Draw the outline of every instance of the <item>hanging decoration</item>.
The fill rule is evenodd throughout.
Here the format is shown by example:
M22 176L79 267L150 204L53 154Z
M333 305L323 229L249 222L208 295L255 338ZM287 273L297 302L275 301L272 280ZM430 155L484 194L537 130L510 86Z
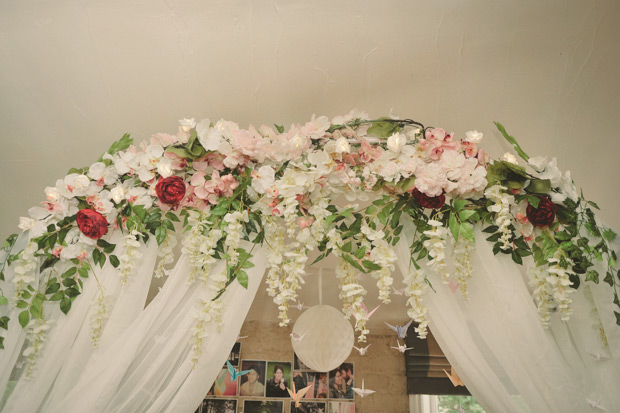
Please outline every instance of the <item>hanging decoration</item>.
M379 300L387 304L394 289L392 274L396 257L392 247L400 241L402 217L412 218L416 229L411 247L411 273L405 276L404 294L408 297L408 315L419 324L415 331L424 338L427 324L424 296L435 282L451 284L466 298L472 270L469 254L475 247L474 226L481 227L496 254L507 254L518 264L531 259L536 265L530 276L542 323L548 325L555 310L564 321L571 317L571 295L583 282L608 283L618 306L617 254L608 245L617 235L597 222L594 211L599 208L577 191L569 172L560 172L555 158L529 157L498 122L497 127L523 161L510 154L493 162L479 145L483 134L473 130L462 137L406 119L385 118L371 119L365 113L353 111L337 118L315 117L303 125L240 128L235 122L182 119L177 134L157 134L136 146L126 134L92 165L72 170L45 191L46 199L18 223L27 240L22 250L12 250L18 236L11 235L2 247L8 254L0 266L0 282L12 285L0 291L0 331L17 322L28 331L27 359L34 363L45 342L50 307L56 305L66 314L91 278L94 267L108 264L120 269L124 283L131 282L140 242L155 241L160 245L160 261L155 275L161 276L173 260L174 231L184 232L183 251L191 266L188 283L202 283L214 291L213 301L198 303L192 350L200 355L204 325L221 320L221 297L232 282L251 283L245 270L252 267L252 247L242 247L242 241L268 246L268 290L279 310L280 325L288 325L290 304L297 301L310 251L319 251L318 261L333 253L339 260L336 270L345 317L354 317L360 343L366 340L369 311L362 305L367 292L359 280L368 274L376 280ZM98 293L98 318L93 321L92 342L96 344L106 320L105 289ZM208 272L219 259L227 262L223 273L207 277ZM595 261L605 261L607 271L600 275L593 267ZM334 199L343 194L351 204L337 208ZM454 273L449 272L446 259L449 254L456 262ZM17 319L8 318L14 308L20 309ZM620 325L620 311L614 312Z

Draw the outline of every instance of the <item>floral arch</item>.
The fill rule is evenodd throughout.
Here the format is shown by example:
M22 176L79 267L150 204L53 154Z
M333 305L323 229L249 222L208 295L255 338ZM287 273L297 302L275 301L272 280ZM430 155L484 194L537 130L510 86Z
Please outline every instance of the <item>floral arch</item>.
M28 381L40 384L42 395L36 399L36 410L61 411L79 398L74 387L97 377L105 359L134 339L134 353L125 360L132 367L152 346L140 342L140 336L166 317L187 332L169 353L180 360L169 366L171 377L149 396L136 396L136 383L125 373L110 374L110 381L93 396L93 410L120 411L128 407L160 412L173 407L193 411L180 400L183 384L216 350L209 344L221 329L233 337L248 310L238 300L252 298L265 268L269 292L278 308L281 326L289 323L288 310L304 280L309 251L320 251L317 261L332 253L341 259L336 269L345 316L355 318L359 341L365 341L367 312L363 302L367 292L358 280L367 274L375 278L380 301L390 302L395 264L400 266L409 307L407 314L418 323L417 334L424 338L429 321L426 300L443 283L467 300L470 279L476 277L471 256L482 241L490 243L493 254L527 267L531 294L543 327L549 327L553 317L567 322L573 314L572 295L587 283L603 287L613 303L614 320L620 325L619 274L616 268L615 232L599 223L593 211L598 207L578 193L569 172L560 172L554 159L530 158L500 124L495 124L528 168L521 166L512 154L493 162L479 146L483 134L473 130L461 138L407 119L369 119L365 113L354 112L331 119L313 116L307 124L242 129L234 122L182 119L177 134L157 134L136 146L126 134L91 166L72 170L45 191L46 200L20 219L21 234L9 237L3 246L0 300L0 389L11 380L17 383L14 391L6 393L3 402L7 410L33 402L27 395ZM143 309L145 293L129 293L123 289L169 273L160 301ZM610 329L597 316L597 336L608 347ZM64 337L79 357L66 356L67 350L54 345L54 334ZM182 233L182 260L171 270L178 233ZM231 306L240 306L241 320L227 325ZM86 373L67 373L63 366L85 364ZM334 200L342 194L352 204L340 208ZM190 305L176 314L169 300ZM153 341L167 341L173 334L153 333ZM50 393L64 386L72 400ZM396 249L406 252L400 262ZM185 368L183 379L174 375Z

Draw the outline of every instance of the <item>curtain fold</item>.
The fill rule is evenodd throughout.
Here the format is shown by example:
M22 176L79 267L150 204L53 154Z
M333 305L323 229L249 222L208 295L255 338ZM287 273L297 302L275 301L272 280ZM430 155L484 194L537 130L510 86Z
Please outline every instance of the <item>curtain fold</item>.
M59 400L55 400L45 407L45 411L58 412L86 411L93 412L193 412L196 408L221 369L232 347L262 279L265 266L259 249L253 260L255 267L247 270L250 280L247 290L237 283L232 283L222 297L224 312L222 316L223 326L219 332L216 322L208 324L202 348L203 352L195 369L192 368L192 329L195 323L196 304L204 300L210 300L214 292L198 283L188 284L186 276L190 269L182 255L161 291L126 331L89 361L76 386ZM213 275L226 269L223 262L218 262L211 271Z
M38 360L37 369L30 379L24 376L20 358L26 335L17 322L11 322L3 350L0 354L0 384L4 389L9 379L17 382L1 411L10 412L194 412L224 364L232 347L262 279L265 267L262 248L256 246L253 261L255 267L246 270L249 280L247 290L235 281L222 296L222 328L215 322L209 323L204 332L203 351L194 369L192 362L192 336L199 312L198 305L210 302L214 295L213 284L186 281L190 268L182 255L161 290L148 306L144 307L157 257L157 244L152 242L140 247L135 274L121 287L119 270L108 264L101 269L93 267L96 275L85 281L82 293L75 299L68 315L62 314L55 303L45 310L46 318L54 321L44 349ZM93 347L91 337L93 313L97 311L96 302L101 290L99 284L105 292L108 315L97 348ZM218 261L209 272L207 279L226 272L225 263Z
M474 272L469 284L470 301L465 301L437 278L429 277L437 293L430 291L423 297L428 309L429 326L447 357L476 399L489 411L516 412L520 411L543 412L589 411L591 403L597 401L609 411L620 411L620 396L609 388L620 382L618 372L619 358L611 357L604 361L596 362L590 357L584 357L589 348L603 350L605 346L598 333L592 328L596 306L594 298L588 300L588 294L597 295L602 287L588 283L572 294L574 313L569 322L562 322L555 314L551 330L545 330L540 323L538 312L529 292L524 270L504 254L493 255L491 246L481 232L476 230L476 247L471 257ZM399 266L404 275L408 272L411 239L406 239L414 233L412 222L406 221L403 240L397 247ZM617 330L615 325L606 324L611 333L607 335L609 348L618 348ZM598 313L607 312L613 314L610 308L599 308Z

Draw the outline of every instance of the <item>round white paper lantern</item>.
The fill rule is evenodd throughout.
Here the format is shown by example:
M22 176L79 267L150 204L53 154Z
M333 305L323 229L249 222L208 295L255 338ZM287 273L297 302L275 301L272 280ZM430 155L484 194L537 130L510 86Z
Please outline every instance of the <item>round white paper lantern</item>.
M298 357L302 362L315 371L326 372L334 369L344 362L351 353L354 342L354 332L350 323L339 310L327 305L318 305L308 309L300 315L293 328L293 333L304 338L299 341L291 338L293 348Z

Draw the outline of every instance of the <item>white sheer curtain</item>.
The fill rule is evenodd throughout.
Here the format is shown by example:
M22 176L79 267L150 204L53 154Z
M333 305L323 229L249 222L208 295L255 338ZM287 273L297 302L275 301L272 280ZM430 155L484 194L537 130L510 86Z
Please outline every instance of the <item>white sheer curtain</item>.
M182 255L158 295L145 309L144 305L156 262L157 247L154 242L140 248L142 256L137 263L137 273L121 289L119 271L108 265L97 271L97 279L104 286L111 310L98 348L92 348L90 321L94 300L98 291L94 278L85 283L84 291L74 302L67 317L54 308L46 312L47 318L56 320L33 378L22 377L19 357L24 341L24 335L16 322L12 322L5 343L6 349L0 352L0 384L4 390L12 370L11 380L17 382L1 411L10 412L194 412L226 360L260 284L265 268L260 248L255 248L254 268L246 270L250 278L248 290L234 282L223 296L223 328L217 332L216 323L210 323L203 344L204 352L199 361L196 369L192 369L191 337L196 315L196 303L213 297L213 292L200 284L187 282L188 267ZM220 263L212 271L222 271L224 264Z
M431 278L436 293L429 291L424 299L429 311L430 328L447 357L477 400L490 412L576 412L591 411L591 404L598 404L608 411L620 411L620 393L613 388L620 382L620 366L618 332L610 305L609 289L602 286L582 285L578 292L572 295L574 312L570 322L565 323L555 318L551 330L545 330L541 325L536 307L528 290L527 280L521 267L512 262L511 257L501 254L494 256L490 245L481 232L476 231L476 249L472 256L474 275L469 284L470 301L465 301L439 280ZM413 224L409 221L403 231L404 239L397 247L400 268L403 273L409 272L410 244ZM609 347L604 346L598 330L592 327L596 319L595 307L601 316ZM596 361L588 353L605 355L609 359Z

